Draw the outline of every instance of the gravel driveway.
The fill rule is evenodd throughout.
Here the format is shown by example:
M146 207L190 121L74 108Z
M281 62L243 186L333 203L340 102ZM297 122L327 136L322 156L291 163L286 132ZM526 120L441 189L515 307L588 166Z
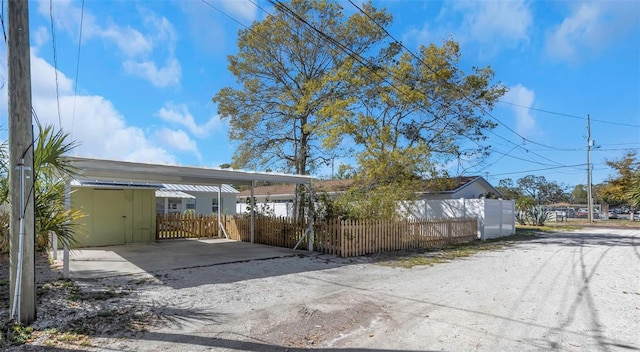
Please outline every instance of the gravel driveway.
M302 256L161 272L138 278L135 301L150 307L159 320L146 331L124 338L93 336L90 343L102 350L151 351L370 351L548 351L640 351L640 229L627 230L591 229L577 232L548 235L516 243L501 250L487 251L446 263L407 269L376 264L371 258L340 259L329 256ZM93 285L119 285L124 278L111 278L96 282L79 283L87 290Z

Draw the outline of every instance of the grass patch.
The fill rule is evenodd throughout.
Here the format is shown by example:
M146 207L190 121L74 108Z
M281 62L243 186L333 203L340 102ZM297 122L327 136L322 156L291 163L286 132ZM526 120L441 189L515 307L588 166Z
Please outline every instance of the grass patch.
M386 266L407 268L411 268L415 266L430 266L451 261L456 259L468 257L480 252L499 250L511 246L516 242L530 240L535 238L541 233L564 231L578 229L579 227L566 226L562 227L552 227L518 226L516 229L516 234L501 238L484 241L475 241L468 243L447 246L440 249L421 249L379 253L371 255L378 264Z
M512 244L504 240L499 241L493 240L484 242L476 241L470 243L454 245L435 250L420 249L381 253L374 255L380 265L395 267L410 268L417 266L431 266L442 263L448 262L455 259L468 257L482 251L499 250ZM509 236L510 240L516 240L515 236Z
M516 235L536 235L542 232L547 233L557 232L570 231L578 230L582 228L581 226L573 225L568 225L565 224L561 225L552 225L540 226L520 225L516 225Z
M74 331L60 331L55 328L42 331L39 335L43 340L42 344L48 347L82 346L85 347L89 346L90 344L88 337L84 334L80 332Z

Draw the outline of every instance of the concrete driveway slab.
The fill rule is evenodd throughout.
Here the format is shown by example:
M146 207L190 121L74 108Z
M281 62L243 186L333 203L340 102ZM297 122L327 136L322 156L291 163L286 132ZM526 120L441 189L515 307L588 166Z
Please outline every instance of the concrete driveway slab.
M285 248L236 241L224 239L186 239L182 240L168 240L147 244L133 244L118 246L84 248L70 251L70 278L75 279L90 279L114 276L129 275L176 269L200 267L223 264L283 257L299 255L307 252ZM62 258L62 252L57 257Z

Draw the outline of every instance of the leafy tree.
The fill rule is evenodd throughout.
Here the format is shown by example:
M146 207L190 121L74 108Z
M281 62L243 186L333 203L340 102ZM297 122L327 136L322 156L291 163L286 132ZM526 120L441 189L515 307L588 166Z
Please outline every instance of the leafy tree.
M640 171L640 161L637 161L637 152L627 152L621 159L615 160L607 160L607 165L616 171L616 175L609 178L599 189L598 196L605 202L615 206L626 205L633 201L633 197L634 191L637 191L637 178Z
M568 196L566 190L565 192L566 186L561 185L553 181L547 181L544 176L539 176L530 175L520 178L517 182L520 192L524 195L530 197L535 200L537 204L547 204L568 201Z
M535 199L529 196L521 196L516 199L516 209L520 210L525 211L531 208L535 207L536 203Z
M588 201L588 196L587 189L586 185L582 184L578 184L580 185L576 185L571 193L571 198L570 196L571 203L576 204L586 204Z
M633 176L633 180L632 181L630 190L628 190L626 195L630 205L636 208L640 208L640 171L636 171Z
M384 50L383 55L377 56L375 61L362 66L356 61L340 67L350 73L340 72L335 80L349 80L352 86L361 88L342 102L349 108L349 114L341 114L326 108L322 112L329 117L325 133L325 146L336 146L346 139L360 148L356 155L359 167L358 173L365 183L390 184L438 174L437 166L440 162L456 158L463 153L461 145L468 140L479 141L484 140L486 131L496 126L485 118L484 111L492 108L494 103L507 91L502 84L492 85L493 71L489 68L474 68L470 74L466 74L459 67L460 52L458 44L452 40L446 40L441 47L434 45L422 46L415 57L393 44ZM469 153L481 153L486 149L482 147Z
M349 165L344 164L340 164L338 168L338 170L334 177L339 180L345 179L349 179L353 178L354 174L354 168Z
M336 70L348 60L346 55L334 45L328 43L325 37L310 29L292 13L357 54L365 54L383 38L382 31L364 15L356 14L346 18L339 3L317 0L294 0L289 3L276 6L273 14L245 29L238 31L238 53L228 57L230 71L236 78L239 88L226 87L219 91L213 98L221 118L229 121L229 135L231 140L238 141L239 145L233 157L233 166L258 168L273 167L306 175L324 160L325 153L318 139L318 131L325 119L318 112L325 108L340 114L343 96L348 93L349 87L345 80L330 80ZM386 24L392 20L390 15L366 3L365 8L379 23Z
M36 242L41 246L46 246L50 232L54 232L63 245L72 246L75 242L74 236L77 228L74 221L84 216L79 210L65 209L65 186L74 173L74 169L65 157L77 144L67 141L68 135L60 131L56 131L50 126L38 126L38 138L34 149L35 191L35 228ZM1 178L0 191L2 204L8 204L8 171L9 163L6 142L0 146L0 174ZM8 234L8 223L6 231L3 223L1 234L7 240Z
M351 86L359 88L340 105L348 106L348 115L326 108L321 112L328 117L324 133L325 146L334 147L346 141L355 146L358 167L353 175L359 188L349 194L348 200L350 204L368 204L363 210L374 211L360 216L397 216L397 211L385 210L387 202L410 199L419 188L416 181L426 178L446 178L447 174L438 168L444 162L458 157L463 153L462 146L467 141L479 142L485 138L484 132L496 126L485 118L484 111L492 108L496 100L506 92L506 88L500 84L492 85L493 71L489 68L474 68L470 74L466 74L459 67L460 52L458 44L452 40L447 40L439 47L435 45L421 46L416 58L407 52L403 52L397 44L391 44L373 60L364 65L358 60L353 60L350 65L342 65L336 76L336 80L349 80ZM466 153L481 155L485 151L484 146ZM373 210L371 206L381 206L380 210Z
M507 178L499 181L497 188L502 194L504 199L517 199L522 196L521 192L516 186L512 178Z

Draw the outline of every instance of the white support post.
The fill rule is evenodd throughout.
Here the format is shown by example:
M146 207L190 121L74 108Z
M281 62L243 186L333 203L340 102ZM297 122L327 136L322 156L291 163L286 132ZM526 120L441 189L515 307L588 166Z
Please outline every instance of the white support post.
M52 256L53 260L57 260L58 258L58 239L56 234L54 234L56 233L52 231L49 233L51 237L52 252Z
M217 210L217 216L219 225L218 228L218 237L220 238L222 234L221 213L221 190L222 184L219 184L218 187L218 192L217 201L218 205ZM228 237L225 232L225 237L229 238Z
M255 182L251 180L250 204L251 209L250 216L250 242L254 244L254 230L255 210L254 190Z
M313 196L313 191L311 181L305 186L307 189L309 197L309 203L308 207L309 211L307 212L308 220L307 218L308 224L307 234L308 246L308 251L313 253L314 247L313 249L314 239L314 229L313 231L314 223L313 219L314 217L314 206L316 205L311 203L314 201Z
M499 200L500 212L500 216L499 220L500 222L499 229L499 233L501 237L504 235L503 232L503 216L504 210L503 201L501 200Z
M67 245L67 244L64 245L63 254L63 278L69 278L69 264L70 266L69 259L69 249ZM71 208L70 192L71 192L70 188L70 184L68 181L65 186L65 209L68 210Z
M67 245L65 243L63 250L63 278L68 279L69 277L69 262L70 258L69 253L69 249Z
M510 200L511 208L511 215L512 213L511 220L511 225L512 233L510 234L515 234L515 228L516 224L515 215L515 200Z

